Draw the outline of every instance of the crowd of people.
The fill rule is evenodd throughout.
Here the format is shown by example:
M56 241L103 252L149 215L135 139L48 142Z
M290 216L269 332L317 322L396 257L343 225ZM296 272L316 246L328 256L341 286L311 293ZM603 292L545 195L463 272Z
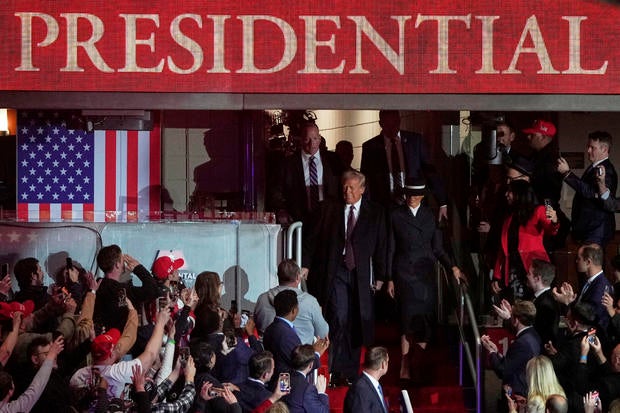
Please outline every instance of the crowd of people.
M487 335L481 336L481 343L488 355L489 364L502 382L502 393L498 400L498 411L521 412L593 412L616 411L620 392L619 370L613 354L620 353L620 334L616 325L620 279L605 274L605 248L615 234L615 222L617 174L608 157L613 138L606 132L596 131L588 136L586 144L587 157L590 162L581 176L576 175L558 151L555 125L548 121L536 121L533 126L522 131L527 134L530 156L514 148L515 129L503 121L496 129L498 150L503 158L499 182L482 182L481 193L491 198L477 230L487 238L487 244L481 248L487 265L492 271L490 294L493 310L515 336L504 354L498 350L498 344ZM556 281L557 273L553 252L564 246L569 231L575 250L575 264L579 285ZM559 198L562 182L575 191L570 220L560 209ZM620 264L620 257L615 257L611 264Z
M10 273L0 283L0 324L3 340L0 350L0 412L42 411L281 412L329 412L328 385L349 386L343 410L386 413L387 407L379 380L386 374L390 361L386 348L377 346L374 333L376 292L381 291L397 307L400 342L399 378L404 381L418 383L423 372L411 370L413 354L422 356L433 336L437 302L435 266L438 261L458 284L468 281L450 250L446 249L438 223L448 218L448 198L445 184L433 166L423 136L401 130L399 111L380 111L381 133L363 144L360 172L350 167L352 153L343 144L339 155L322 149L318 126L312 122L300 126L300 148L284 159L268 198L281 224L304 221L303 265L284 259L278 266L278 285L260 295L251 315L221 308L222 281L216 272L203 271L189 289L178 276L184 260L159 256L150 270L115 245L104 246L97 252L97 264L104 276L99 279L71 260L55 274L53 286L43 286L43 271L36 258L22 258L12 267L19 289L12 292ZM484 212L472 226L487 240L480 250L490 274L488 293L494 311L516 335L504 355L487 335L480 340L503 386L498 411L594 411L602 405L609 410L620 395L620 284L612 285L603 271L605 249L615 231L617 173L608 158L612 137L606 132L593 132L587 139L587 154L591 164L579 178L557 151L556 127L549 121L537 121L527 130L530 153L522 154L514 147L515 129L503 121L496 124L496 142L504 162L498 166L477 162L474 190L479 191ZM569 232L577 248L576 265L583 285L557 284L553 252L564 245ZM576 192L570 221L560 207L560 188L564 182ZM614 260L620 281L620 259ZM130 273L141 281L134 287ZM327 351L327 366L320 363ZM435 210L425 200L432 197Z

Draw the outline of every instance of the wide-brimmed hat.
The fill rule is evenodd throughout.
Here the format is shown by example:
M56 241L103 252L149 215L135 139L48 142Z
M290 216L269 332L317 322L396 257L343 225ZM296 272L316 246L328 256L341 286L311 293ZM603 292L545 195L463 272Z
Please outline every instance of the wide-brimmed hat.
M427 191L426 188L426 183L424 179L420 178L406 178L404 186L402 189L403 193L407 196L425 196Z
M534 171L534 163L528 159L521 155L516 153L512 153L508 156L506 156L505 165L509 168L515 169L522 174L532 178Z

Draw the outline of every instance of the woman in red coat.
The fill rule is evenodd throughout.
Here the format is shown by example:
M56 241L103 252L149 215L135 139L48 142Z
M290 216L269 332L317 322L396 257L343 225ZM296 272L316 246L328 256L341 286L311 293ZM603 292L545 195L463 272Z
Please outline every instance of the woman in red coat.
M523 180L516 180L509 183L506 195L508 206L508 214L504 220L501 235L501 244L497 256L491 285L494 293L499 294L504 290L503 296L511 298L523 298L532 293L526 291L526 275L531 263L534 258L549 261L549 257L543 245L543 235L556 235L559 227L556 211L550 206L539 205L530 183Z

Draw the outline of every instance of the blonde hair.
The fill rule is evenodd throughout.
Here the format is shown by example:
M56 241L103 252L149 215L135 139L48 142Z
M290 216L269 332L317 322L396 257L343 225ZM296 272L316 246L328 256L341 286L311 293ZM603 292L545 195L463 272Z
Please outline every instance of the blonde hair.
M539 355L529 360L526 366L526 375L528 386L528 407L527 411L531 413L536 412L545 412L545 404L548 397L555 394L560 395L565 397L566 395L555 374L551 360L547 357L543 355Z
M277 401L277 402L270 406L265 412L266 413L289 413L290 411L285 403L281 401Z

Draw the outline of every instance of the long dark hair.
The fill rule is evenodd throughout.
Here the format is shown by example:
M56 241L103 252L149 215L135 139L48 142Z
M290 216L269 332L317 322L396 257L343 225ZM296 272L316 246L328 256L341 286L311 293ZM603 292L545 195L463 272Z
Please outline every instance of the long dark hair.
M513 180L508 185L508 191L512 192L513 196L513 203L508 207L513 216L513 219L516 219L520 226L524 226L532 217L535 209L538 204L538 200L530 183L524 180Z

